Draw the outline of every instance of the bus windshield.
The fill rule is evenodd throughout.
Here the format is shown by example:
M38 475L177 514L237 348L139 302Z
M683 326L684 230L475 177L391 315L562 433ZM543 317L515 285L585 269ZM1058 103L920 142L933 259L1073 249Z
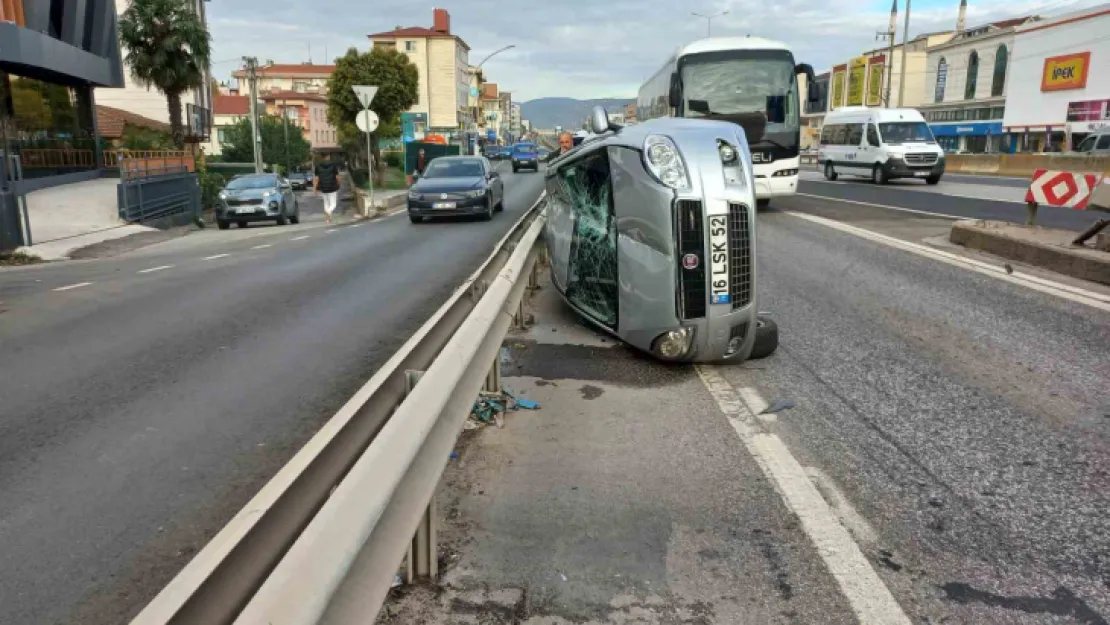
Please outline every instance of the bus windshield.
M799 125L798 97L794 63L790 53L783 51L739 51L724 53L713 53L687 56L682 62L681 77L683 96L683 117L725 117L738 114L763 112L767 119L765 133L797 132Z

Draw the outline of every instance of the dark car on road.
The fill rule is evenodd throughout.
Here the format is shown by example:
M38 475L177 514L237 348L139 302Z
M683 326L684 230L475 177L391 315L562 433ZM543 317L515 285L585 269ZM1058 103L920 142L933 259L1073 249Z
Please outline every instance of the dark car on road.
M406 206L412 223L420 223L427 217L474 215L486 220L492 219L493 213L503 210L504 186L502 179L486 158L474 156L438 157L431 162L409 190Z
M299 223L299 204L293 192L290 182L275 174L252 174L239 176L232 179L219 194L219 203L216 210L217 224L220 229L227 229L233 221L243 228L250 222L261 221L274 221L278 225L284 225L289 222Z
M537 147L534 143L526 142L520 142L513 145L511 153L512 169L515 174L521 169L530 169L534 171L539 171L539 160Z
M312 188L313 184L313 175L309 172L295 172L288 175L288 180L294 191L295 190L306 190Z

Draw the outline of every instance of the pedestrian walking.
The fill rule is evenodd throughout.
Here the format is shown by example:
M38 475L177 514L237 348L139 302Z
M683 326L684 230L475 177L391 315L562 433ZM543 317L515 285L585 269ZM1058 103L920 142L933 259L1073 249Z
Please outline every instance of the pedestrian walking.
M326 223L332 224L332 214L337 206L340 187L339 174L339 164L330 160L325 160L317 163L314 173L314 190L318 195L322 193Z
M427 164L427 160L426 155L424 149L419 149L416 165L416 173L421 176L424 174Z

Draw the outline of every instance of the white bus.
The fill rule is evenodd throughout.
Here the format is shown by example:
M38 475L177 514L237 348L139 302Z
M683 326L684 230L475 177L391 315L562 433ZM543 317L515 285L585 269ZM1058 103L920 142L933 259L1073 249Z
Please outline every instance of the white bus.
M748 139L753 163L757 202L764 206L774 197L793 195L797 189L799 167L800 113L797 74L806 74L809 100L817 101L818 93L812 67L806 64L796 64L790 49L783 43L755 37L714 37L695 41L677 50L656 74L640 87L637 103L637 117L641 120L671 116L731 121L743 126Z

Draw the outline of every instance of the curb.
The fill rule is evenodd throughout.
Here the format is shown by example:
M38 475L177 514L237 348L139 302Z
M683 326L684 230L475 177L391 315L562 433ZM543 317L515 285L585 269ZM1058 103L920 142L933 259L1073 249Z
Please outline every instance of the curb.
M953 224L949 239L952 243L1042 268L1076 278L1104 284L1110 284L1110 254L1105 254L1105 258L1098 257L1099 252L1085 247L1064 247L1023 240L1009 236L990 227L997 222L979 221L962 221Z

